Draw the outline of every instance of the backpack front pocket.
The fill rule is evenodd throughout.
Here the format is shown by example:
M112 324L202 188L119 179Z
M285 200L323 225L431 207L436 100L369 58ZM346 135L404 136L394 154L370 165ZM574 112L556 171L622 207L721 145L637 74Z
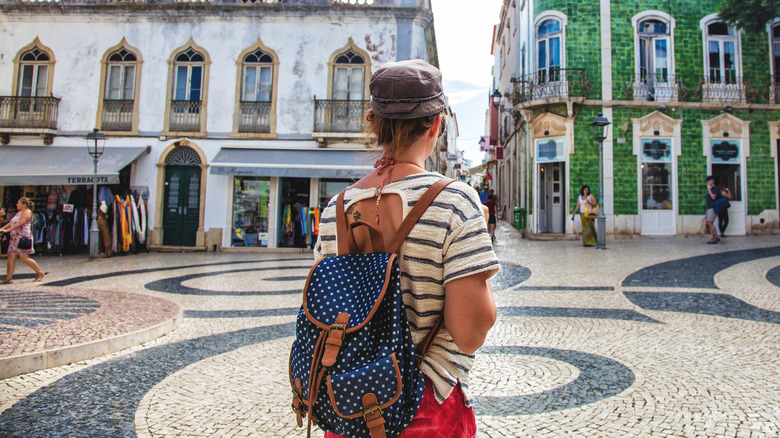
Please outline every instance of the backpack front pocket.
M365 394L374 393L381 409L385 410L398 400L402 391L402 379L395 353L380 360L352 372L328 376L326 381L329 395L333 408L339 416L350 419L359 418L363 415L363 408L362 399Z

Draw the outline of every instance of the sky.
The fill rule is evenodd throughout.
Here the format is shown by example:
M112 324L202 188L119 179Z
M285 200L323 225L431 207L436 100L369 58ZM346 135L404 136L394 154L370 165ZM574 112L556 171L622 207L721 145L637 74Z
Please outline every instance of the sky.
M492 83L492 68L495 60L491 54L491 43L493 28L498 23L502 0L431 0L434 17L434 21L440 68L442 72L444 90L449 100L450 105L457 116L460 135L457 140L458 148L464 151L464 157L472 161L472 167L482 163L483 153L479 152L478 142L481 136L485 134L485 113L487 109L489 91Z

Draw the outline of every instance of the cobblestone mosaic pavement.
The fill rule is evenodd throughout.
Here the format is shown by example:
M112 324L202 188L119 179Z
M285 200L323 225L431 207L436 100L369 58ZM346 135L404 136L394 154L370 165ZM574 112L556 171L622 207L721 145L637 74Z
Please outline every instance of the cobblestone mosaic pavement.
M780 437L780 365L776 364L780 343L780 237L730 238L718 245L705 245L703 239L643 239L609 242L606 252L583 247L576 241L536 242L519 239L515 231L501 223L496 246L504 271L493 281L500 318L477 357L470 385L476 398L479 437L520 436ZM57 298L73 288L135 293L172 302L184 309L182 325L159 339L107 356L0 380L0 436L104 436L121 437L305 436L291 415L286 361L300 298L299 292L311 263L310 253L144 254L89 262L80 257L39 258L48 274L41 288L20 275L12 287L0 286L0 318L12 318L18 325L0 325L13 331L26 330L24 321L47 321L43 328L89 320L98 310L88 301Z

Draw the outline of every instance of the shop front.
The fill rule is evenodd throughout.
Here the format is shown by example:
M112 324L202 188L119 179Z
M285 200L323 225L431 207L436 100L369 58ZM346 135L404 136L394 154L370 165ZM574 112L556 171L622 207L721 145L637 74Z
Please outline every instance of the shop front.
M93 194L92 189L95 182L98 187L98 204L105 204L108 226L107 232L115 252L136 250L146 242L146 204L149 194L148 188L131 186L131 164L150 151L145 147L118 147L106 148L99 161L97 175L94 174L93 161L84 148L67 147L1 146L0 151L0 205L6 213L5 220L10 220L16 212L16 203L20 197L26 197L34 203L35 224L33 228L33 239L36 251L62 254L88 252L89 228L92 216Z
M312 248L316 242L321 211L326 207L329 200L343 189L372 170L372 152L365 150L339 150L301 149L287 150L222 148L211 164L211 173L215 175L225 175L231 178L232 200L228 228L230 232L223 242L223 247L242 248Z

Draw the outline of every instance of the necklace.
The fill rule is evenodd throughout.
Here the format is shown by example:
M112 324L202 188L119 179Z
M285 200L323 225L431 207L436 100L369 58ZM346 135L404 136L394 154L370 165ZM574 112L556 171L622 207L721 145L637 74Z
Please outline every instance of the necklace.
M387 169L387 173L384 177L377 193L376 210L376 223L378 227L380 224L380 220L379 207L383 189L392 172L395 165L400 164L409 164L424 170L426 170L414 162L397 160L391 157L383 157L374 164L374 166L377 170L377 175L382 175Z

